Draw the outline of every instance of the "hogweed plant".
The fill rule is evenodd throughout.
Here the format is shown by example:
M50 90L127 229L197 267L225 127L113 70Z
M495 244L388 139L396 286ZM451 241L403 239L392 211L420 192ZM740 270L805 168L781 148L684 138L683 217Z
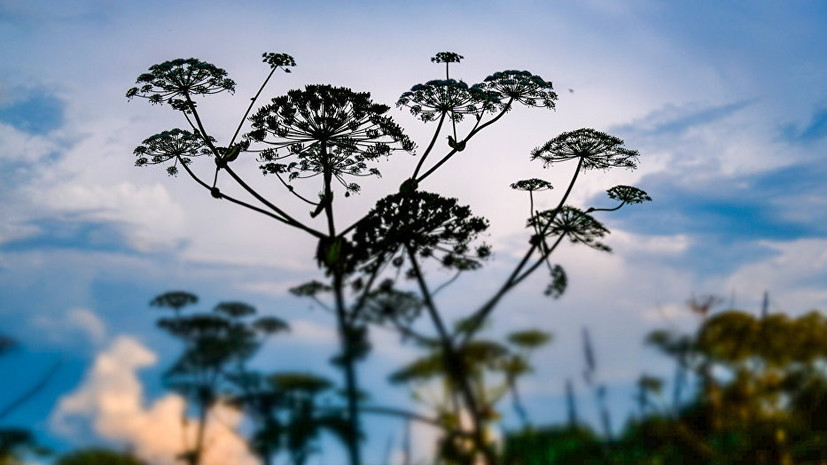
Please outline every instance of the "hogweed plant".
M463 458L443 458L443 463L499 463L498 455L485 435L490 406L473 383L478 370L465 354L480 341L475 338L504 296L540 268L547 269L552 280L545 293L556 298L564 292L567 280L563 267L551 261L551 254L566 240L604 251L610 250L601 240L610 232L592 214L650 200L643 190L621 185L608 190L610 198L620 202L616 207L581 209L566 204L579 176L592 169L635 168L639 153L625 147L620 139L589 128L563 133L539 146L530 156L547 168L563 163L577 164L573 176L563 189L555 208L535 211L535 194L552 189L550 182L539 178L515 181L511 187L529 192L526 249L500 286L456 326L445 319L436 293L466 273L480 269L491 256L491 247L478 239L490 225L458 200L425 190L429 177L469 151L474 138L520 106L555 110L557 97L551 82L528 71L507 70L491 74L481 82L471 85L451 77L451 71L464 57L452 52L439 52L431 61L444 67L444 77L413 86L395 104L434 129L420 150L390 115L390 107L373 101L369 93L328 85L310 85L280 95L254 110L263 90L278 69L289 73L296 63L288 54L264 53L269 72L227 141L206 129L199 107L204 96L236 90L225 70L193 58L168 61L151 67L126 94L181 112L186 129L174 128L149 137L135 151L137 166L164 165L172 176L182 170L211 196L263 214L284 226L301 230L318 240L314 257L324 277L293 289L293 294L310 298L334 314L341 348L334 361L342 370L347 402L347 421L353 434L347 445L350 465L360 465L361 413L386 412L441 426L447 437L466 436L471 446ZM356 364L370 352L369 328L374 325L390 328L438 353L457 407L471 416L471 430L397 409L366 405L361 398ZM360 192L359 177L381 175L376 165L400 152L418 155L408 177L354 223L342 224L339 212L347 197ZM235 162L242 157L256 159L261 170L285 194L269 196L253 188ZM425 271L437 266L452 272L452 279L437 285ZM514 379L528 367L514 365L509 388L515 393ZM214 159L212 166L194 164L195 157ZM428 319L434 331L424 331L419 321ZM299 205L307 209L304 217L292 213ZM233 186L244 195L229 195L228 184Z

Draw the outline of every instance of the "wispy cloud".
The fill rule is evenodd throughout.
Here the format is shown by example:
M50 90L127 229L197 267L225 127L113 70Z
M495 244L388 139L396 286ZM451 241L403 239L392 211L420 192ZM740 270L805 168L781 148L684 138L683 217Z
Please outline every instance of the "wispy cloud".
M807 124L800 128L795 125L787 125L782 128L782 132L788 141L799 143L809 143L821 140L827 137L827 108L823 107L817 109L812 115L810 120Z
M86 308L73 308L66 311L63 315L56 317L41 315L35 316L32 321L35 328L40 331L44 338L59 342L65 342L70 339L76 338L79 332L84 337L80 340L89 340L95 345L99 345L105 342L107 334L106 326L96 313Z
M694 128L710 125L737 113L753 104L754 100L744 100L731 103L716 105L708 105L694 104L678 106L673 104L669 104L639 120L615 128L612 130L625 134L631 134L646 136L668 136L673 137Z

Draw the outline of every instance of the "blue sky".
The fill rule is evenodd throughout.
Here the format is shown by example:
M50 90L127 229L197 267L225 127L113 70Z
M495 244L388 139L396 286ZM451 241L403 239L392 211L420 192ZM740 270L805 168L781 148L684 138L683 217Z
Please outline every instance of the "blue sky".
M159 2L24 2L0 0L0 219L0 331L21 340L21 350L0 360L0 373L16 382L0 384L0 401L20 392L55 361L64 360L56 379L33 400L0 423L32 427L43 441L60 450L96 442L135 442L148 457L175 447L141 435L139 423L121 422L102 406L114 388L129 394L134 418L161 423L177 407L160 386L159 376L178 347L153 327L158 313L146 305L153 296L170 289L187 289L200 295L205 309L222 300L243 300L294 323L293 335L270 342L258 362L269 370L311 367L337 377L326 362L335 344L333 322L322 312L288 295L287 288L319 275L311 259L315 245L305 237L208 197L184 177L168 178L161 169L135 168L132 149L150 134L187 124L170 110L123 98L125 92L150 65L172 58L196 56L226 69L238 84L236 96L218 96L202 106L217 135L229 137L247 100L268 70L259 62L262 51L291 53L299 64L290 75L277 76L266 95L320 81L370 91L375 100L391 104L412 85L441 75L429 59L436 51L455 50L466 57L452 72L471 83L502 69L527 69L553 82L560 96L556 112L517 108L430 181L428 188L458 197L493 223L488 238L496 254L485 270L461 280L443 296L446 313L459 317L469 300L503 280L525 241L525 199L507 186L518 179L541 176L559 185L569 176L566 166L549 171L529 161L529 151L562 131L589 126L618 136L641 153L640 169L633 172L588 172L573 194L575 205L607 205L606 188L631 183L647 191L655 201L606 215L612 256L578 248L563 249L556 259L569 271L571 286L564 297L553 302L542 296L545 277L528 280L502 303L491 334L535 325L556 334L556 342L536 355L537 373L525 382L524 393L536 422L564 421L561 392L566 378L579 382L584 416L594 413L581 379L580 328L588 325L596 346L600 379L610 387L617 424L631 406L629 387L642 371L668 376L672 365L641 345L645 332L671 324L689 331L695 323L683 303L692 294L718 294L738 308L757 311L763 291L770 292L771 310L798 314L813 308L827 309L827 37L827 6L819 2L528 1L420 2ZM363 366L365 382L380 402L408 402L409 392L387 386L387 372L416 353L389 334L377 333L379 351ZM358 216L410 170L412 158L389 161L381 181L365 184L365 192L350 201L346 215ZM429 130L400 109L392 114L422 146ZM105 360L120 360L121 370L109 377L99 375ZM375 421L370 431L396 431L400 424ZM368 451L380 456L387 438L381 435ZM231 457L242 452L229 442L216 448ZM264 189L253 162L243 166ZM539 206L550 207L556 200L554 190Z

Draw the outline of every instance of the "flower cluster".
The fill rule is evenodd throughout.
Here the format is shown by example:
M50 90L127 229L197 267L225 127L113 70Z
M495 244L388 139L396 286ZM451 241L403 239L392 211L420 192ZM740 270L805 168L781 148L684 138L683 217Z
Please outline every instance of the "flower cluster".
M291 179L318 175L327 167L346 187L351 186L341 179L342 175L380 174L376 169L367 170L365 162L389 155L394 151L413 151L415 145L392 119L383 115L389 110L388 106L372 102L369 93L358 93L346 88L323 85L309 85L303 90L291 90L285 95L273 98L270 103L260 108L251 118L253 129L246 137L271 146L261 152L262 170L266 173L288 173ZM289 162L282 162L289 158L296 158Z
M396 103L398 107L406 106L413 115L425 122L433 121L448 113L455 122L460 122L465 114L471 114L480 116L485 112L494 110L501 101L497 93L488 91L481 85L468 86L465 82L448 79L443 80L433 80L426 83L413 86L411 90L402 94Z
M438 52L435 56L431 58L431 61L435 63L459 63L464 57L454 52Z
M551 83L546 81L542 78L527 71L508 70L495 73L485 78L484 83L485 89L500 96L502 100L501 105L505 105L509 99L529 106L541 106L551 109L555 109L555 102L558 97Z
M542 159L545 166L558 162L577 159L582 160L582 169L606 169L614 167L620 167L632 169L637 167L638 152L624 147L622 139L588 128L565 132L550 140L542 146L534 149L531 154L531 159Z
M235 82L227 77L226 71L213 65L194 58L187 59L176 59L151 66L148 73L141 74L136 81L139 86L129 89L125 95L129 98L138 97L147 99L154 104L169 103L175 110L190 111L193 103L188 100L191 96L214 94L226 91L234 92L235 88Z
M406 194L399 193L390 195L378 201L374 208L355 230L352 242L364 269L371 271L390 261L396 266L402 266L408 250L424 258L432 256L440 260L443 266L461 270L478 268L480 260L490 255L490 249L486 244L472 250L470 243L490 225L485 218L472 216L469 206L459 206L456 199L442 197L433 193L414 191Z
M540 191L545 190L550 190L554 187L547 181L536 178L530 178L532 179L521 180L511 184L510 187L515 190L520 190L532 192Z
M619 185L611 188L607 191L608 196L612 199L620 201L625 204L635 204L642 203L645 201L652 201L651 197L644 191L632 186Z
M422 300L414 293L395 290L389 285L380 287L369 294L362 312L361 316L366 322L383 324L389 321L401 324L411 324L420 315L423 305Z
M528 220L528 226L542 232L545 237L552 237L567 236L572 243L581 243L597 250L610 251L609 247L598 241L609 233L608 229L590 215L574 207L564 206L559 210L553 209L540 212Z
M168 174L173 175L177 174L177 161L180 156L181 162L187 164L191 162L190 158L211 154L205 140L200 133L175 128L152 136L144 140L133 152L138 157L134 165L139 166L159 164L172 160L174 161L173 166L166 167Z
M271 68L275 68L282 67L284 71L289 73L291 71L287 68L296 66L296 63L293 57L287 54L267 52L262 54L263 61L271 66Z

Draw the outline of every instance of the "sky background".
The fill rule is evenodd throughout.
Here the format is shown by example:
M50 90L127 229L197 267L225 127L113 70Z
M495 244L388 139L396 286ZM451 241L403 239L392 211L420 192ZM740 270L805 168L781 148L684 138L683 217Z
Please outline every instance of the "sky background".
M574 166L560 165L548 170L528 159L530 151L561 132L588 126L617 136L642 154L638 171L587 172L571 195L574 206L611 206L604 190L623 183L646 190L655 201L601 216L610 230L611 255L569 246L555 256L569 273L570 288L558 301L542 296L547 277L538 273L501 302L488 335L497 336L516 329L537 328L555 333L554 343L534 356L536 372L521 385L533 420L539 424L565 421L564 382L574 380L584 418L596 418L596 409L582 378L581 328L589 327L597 355L597 379L607 385L616 428L632 407L632 385L642 372L669 377L672 363L642 345L647 331L667 327L690 331L697 323L684 304L691 295L718 294L727 306L758 312L763 292L770 292L770 311L798 315L813 309L827 310L827 42L827 6L824 2L635 1L353 1L349 2L25 1L0 0L0 285L0 332L18 339L22 346L0 362L0 405L21 393L55 362L63 361L54 380L31 401L0 422L32 428L42 442L60 451L91 444L132 445L139 454L166 464L179 449L180 400L164 391L159 377L181 348L153 326L160 313L147 305L152 296L182 288L200 295L202 311L224 300L242 300L291 322L292 332L269 341L255 363L266 370L309 369L340 379L327 362L337 344L331 316L288 294L287 289L317 276L313 241L256 215L212 199L185 176L168 177L161 167L135 168L133 150L146 136L187 123L171 109L125 99L124 93L150 65L178 57L197 57L226 69L237 84L236 94L215 96L198 106L216 138L228 138L268 69L259 59L264 51L291 53L299 65L289 74L278 73L263 95L274 96L309 83L328 83L371 92L374 100L392 105L411 85L440 77L444 69L428 61L438 51L455 51L466 57L451 73L471 84L504 69L526 69L553 82L560 96L556 111L519 107L474 140L423 187L458 198L493 224L485 238L496 253L485 269L463 277L440 297L445 313L461 317L506 277L526 243L527 198L507 186L518 179L540 177L562 187ZM374 354L359 369L377 403L414 405L407 390L388 386L387 373L418 353L391 333L374 332ZM343 216L354 219L401 183L417 160L401 153L382 165L383 179L363 183L363 194L346 200ZM367 459L380 461L389 440L398 445L403 429L399 421L370 419ZM209 463L254 463L222 425L215 427ZM397 108L390 113L422 147L432 129ZM262 179L253 160L238 160L239 168L259 187L278 196L271 179ZM324 463L335 463L341 448L326 442ZM415 434L425 455L432 432L421 428ZM555 205L560 188L537 201L540 208ZM227 426L242 421L231 411L216 413ZM504 400L505 427L519 424ZM434 280L448 277L431 269ZM209 170L208 159L194 165Z

